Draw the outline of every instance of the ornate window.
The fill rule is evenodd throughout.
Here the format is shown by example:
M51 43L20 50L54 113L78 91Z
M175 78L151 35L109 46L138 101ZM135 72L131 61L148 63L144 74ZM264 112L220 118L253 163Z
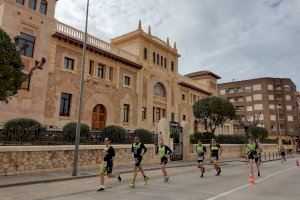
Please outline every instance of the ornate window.
M45 16L47 13L47 1L45 0L41 0L40 7L40 13L44 14Z
M156 96L166 97L166 90L163 84L159 83L156 83L154 86L153 90L153 94Z
M21 4L24 5L24 0L16 0L16 2Z
M28 7L34 10L36 9L36 0L29 0L29 2Z
M147 60L147 56L148 54L146 46L145 48L144 46L143 57L146 61Z

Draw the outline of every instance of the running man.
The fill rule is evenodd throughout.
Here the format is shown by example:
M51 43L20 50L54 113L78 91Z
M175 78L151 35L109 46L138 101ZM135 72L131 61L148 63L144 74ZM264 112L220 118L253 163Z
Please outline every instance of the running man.
M223 150L221 146L219 145L221 144L217 144L215 139L212 139L211 142L211 144L209 148L211 153L211 162L213 163L214 167L217 172L216 176L219 176L221 174L221 170L220 166L218 162L219 158L219 156L221 156Z
M168 146L164 145L164 140L162 139L160 139L160 143L156 150L156 154L160 157L161 167L161 169L163 173L164 177L164 181L167 182L169 181L169 177L167 172L166 170L166 166L168 162L169 156L172 152L172 151Z
M243 148L243 156L245 160L244 161L247 166L248 163L248 158L249 150L246 144Z
M142 162L141 164L144 154L146 153L147 149L143 143L141 143L138 137L135 137L134 140L134 144L132 144L132 148L131 151L133 152L135 161L134 167L133 171L134 171L133 179L131 183L128 185L133 188L134 188L138 170L140 171L144 178L144 185L146 185L148 183L149 177L146 176L142 167Z
M109 138L105 138L104 141L105 146L104 151L104 153L102 153L103 159L100 169L100 189L98 189L98 191L102 191L105 190L104 179L106 173L108 178L113 178L117 177L118 181L121 182L121 177L119 173L112 173L113 167L113 159L115 156L115 152L113 147L111 146L110 145L110 140Z
M283 164L285 160L286 162L286 147L285 146L281 144L279 150L281 157L281 161Z
M258 147L258 151L257 149L258 153L258 162L260 166L262 162L262 156L263 150L260 145L261 144L257 143Z
M198 142L198 144L196 148L197 160L197 166L201 171L201 176L202 178L205 172L205 167L203 165L204 160L206 152L206 147L202 144L202 140L199 139Z
M253 172L253 160L255 160L256 166L257 168L258 176L260 176L260 166L259 161L258 150L259 148L257 142L256 144L252 138L251 137L248 141L247 147L248 147L249 152L248 157L250 164L250 172L254 173Z

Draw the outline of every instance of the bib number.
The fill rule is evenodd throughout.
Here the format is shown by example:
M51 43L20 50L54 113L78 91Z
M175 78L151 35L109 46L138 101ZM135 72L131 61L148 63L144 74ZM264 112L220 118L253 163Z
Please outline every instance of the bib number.
M203 160L204 158L204 156L198 156L198 160Z
M135 158L135 164L138 164L139 163L139 159L137 158Z
M107 162L105 161L103 161L101 166L104 167L106 167L107 166Z

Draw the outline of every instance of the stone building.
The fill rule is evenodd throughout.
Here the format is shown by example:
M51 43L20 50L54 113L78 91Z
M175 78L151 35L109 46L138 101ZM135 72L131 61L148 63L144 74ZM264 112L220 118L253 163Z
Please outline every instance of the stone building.
M108 125L119 125L131 130L138 128L143 128L153 131L161 131L161 129L168 129L169 122L187 122L191 134L195 130L192 108L194 102L209 95L217 94L217 81L220 77L210 72L200 72L183 76L178 74L178 61L180 57L175 43L171 45L168 37L165 41L152 35L150 25L146 33L142 28L141 20L136 30L112 39L109 43L91 35L87 36L87 57L85 65L83 102L83 123L87 124L93 129L100 129ZM21 91L6 105L0 104L0 122L4 122L10 119L22 117L31 118L49 126L60 127L71 121L76 121L77 113L78 97L80 74L82 63L82 49L84 36L83 32L56 20L54 16L56 0L1 0L0 5L0 25L11 37L20 36L19 47L26 42L30 44L22 53L22 59L25 66L24 73L28 73L29 69L34 65L34 61L45 57L47 61L43 70L35 70L31 79L24 83Z
M299 123L300 125L299 116L299 111L298 107L296 87L292 80L288 78L279 78L266 77L247 80L237 81L219 84L218 87L220 97L227 99L235 105L237 113L240 117L243 124L248 125L254 122L258 122L258 126L264 127L268 130L269 138L275 138L280 137L282 142L287 145L297 143L300 136ZM243 128L239 122L234 123L234 133L244 132Z

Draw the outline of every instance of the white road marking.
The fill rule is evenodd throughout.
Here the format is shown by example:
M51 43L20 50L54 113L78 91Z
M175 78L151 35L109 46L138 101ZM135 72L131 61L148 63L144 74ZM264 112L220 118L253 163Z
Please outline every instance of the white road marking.
M214 200L221 197L225 196L234 192L240 190L249 186L251 186L250 184L246 184L246 185L241 186L234 189L220 194L214 197L207 199L208 200ZM298 167L294 167L278 172L274 173L270 175L258 180L258 181L255 182L258 183L267 179L273 176L284 173L284 172L289 171Z

